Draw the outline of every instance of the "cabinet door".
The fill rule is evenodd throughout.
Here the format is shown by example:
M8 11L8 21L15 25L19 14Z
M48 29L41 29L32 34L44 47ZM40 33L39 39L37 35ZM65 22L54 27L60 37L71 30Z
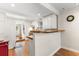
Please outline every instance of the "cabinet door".
M47 18L43 18L45 19L42 19L43 25L43 29L47 29L49 26L48 27L48 22Z
M46 33L48 34L44 33L35 33L35 55L38 56L43 56L54 55L60 47L61 45L61 41L60 43L61 37L61 33L59 32L57 33Z
M43 19L42 18L43 25L43 29L56 29L57 27L57 20L56 15L52 15L47 17Z
M57 19L56 15L52 15L50 20L51 28L55 28L56 30L57 26Z

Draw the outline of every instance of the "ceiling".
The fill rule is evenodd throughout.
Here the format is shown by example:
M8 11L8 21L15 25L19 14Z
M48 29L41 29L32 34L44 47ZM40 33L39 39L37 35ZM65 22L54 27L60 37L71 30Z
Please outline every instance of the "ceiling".
M0 3L0 9L5 10L8 12L16 13L17 14L22 15L26 17L30 17L32 19L38 19L39 18L50 14L53 13L53 12L44 6L39 3L15 3L15 6L12 7L11 4L13 3ZM59 9L60 14L63 10L66 10L71 9L76 7L75 3L49 3L51 6L52 8L54 6L58 11ZM40 15L39 16L39 14L40 14Z
M60 13L64 11L65 10L70 10L74 8L78 5L79 5L79 4L73 3L51 3L52 7L53 6L58 10L59 10Z
M27 17L33 17L35 19L39 18L52 13L51 11L38 3L15 3L15 7L11 7L11 4L10 3L6 4L8 3L4 4L0 4L0 8L4 10L8 10L7 11L15 13L26 16ZM40 14L40 15L37 14L41 13Z

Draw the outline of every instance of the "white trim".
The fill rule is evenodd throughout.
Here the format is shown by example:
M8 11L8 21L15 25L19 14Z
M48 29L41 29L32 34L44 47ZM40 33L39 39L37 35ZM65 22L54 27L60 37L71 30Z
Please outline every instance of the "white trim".
M61 48L69 50L73 52L77 52L78 54L79 51L71 48L63 47Z
M57 49L48 56L52 56L60 49L62 48L60 47Z

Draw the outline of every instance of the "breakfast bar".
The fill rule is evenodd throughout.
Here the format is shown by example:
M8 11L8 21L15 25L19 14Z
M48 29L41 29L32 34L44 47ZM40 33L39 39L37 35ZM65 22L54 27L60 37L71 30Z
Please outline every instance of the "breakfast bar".
M65 31L63 29L59 29L57 30L34 30L30 31L33 33L33 39L30 44L30 55L33 56L49 56L50 54L50 56L55 54L56 53L59 48L60 50L61 41L60 43L61 39L61 32Z

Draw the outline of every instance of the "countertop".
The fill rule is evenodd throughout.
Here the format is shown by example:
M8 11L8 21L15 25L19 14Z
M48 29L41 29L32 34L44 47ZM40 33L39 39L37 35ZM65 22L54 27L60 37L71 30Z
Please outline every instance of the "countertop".
M33 30L30 32L35 33L50 33L59 32L63 32L65 30L61 29L50 29L48 30Z
M51 29L47 30L32 30L31 33L49 33L60 32L64 32L64 30L62 29ZM16 41L17 42L24 41L26 40L22 39L24 37L20 36L16 36L21 39ZM33 38L33 34L25 37L28 38L32 40Z

